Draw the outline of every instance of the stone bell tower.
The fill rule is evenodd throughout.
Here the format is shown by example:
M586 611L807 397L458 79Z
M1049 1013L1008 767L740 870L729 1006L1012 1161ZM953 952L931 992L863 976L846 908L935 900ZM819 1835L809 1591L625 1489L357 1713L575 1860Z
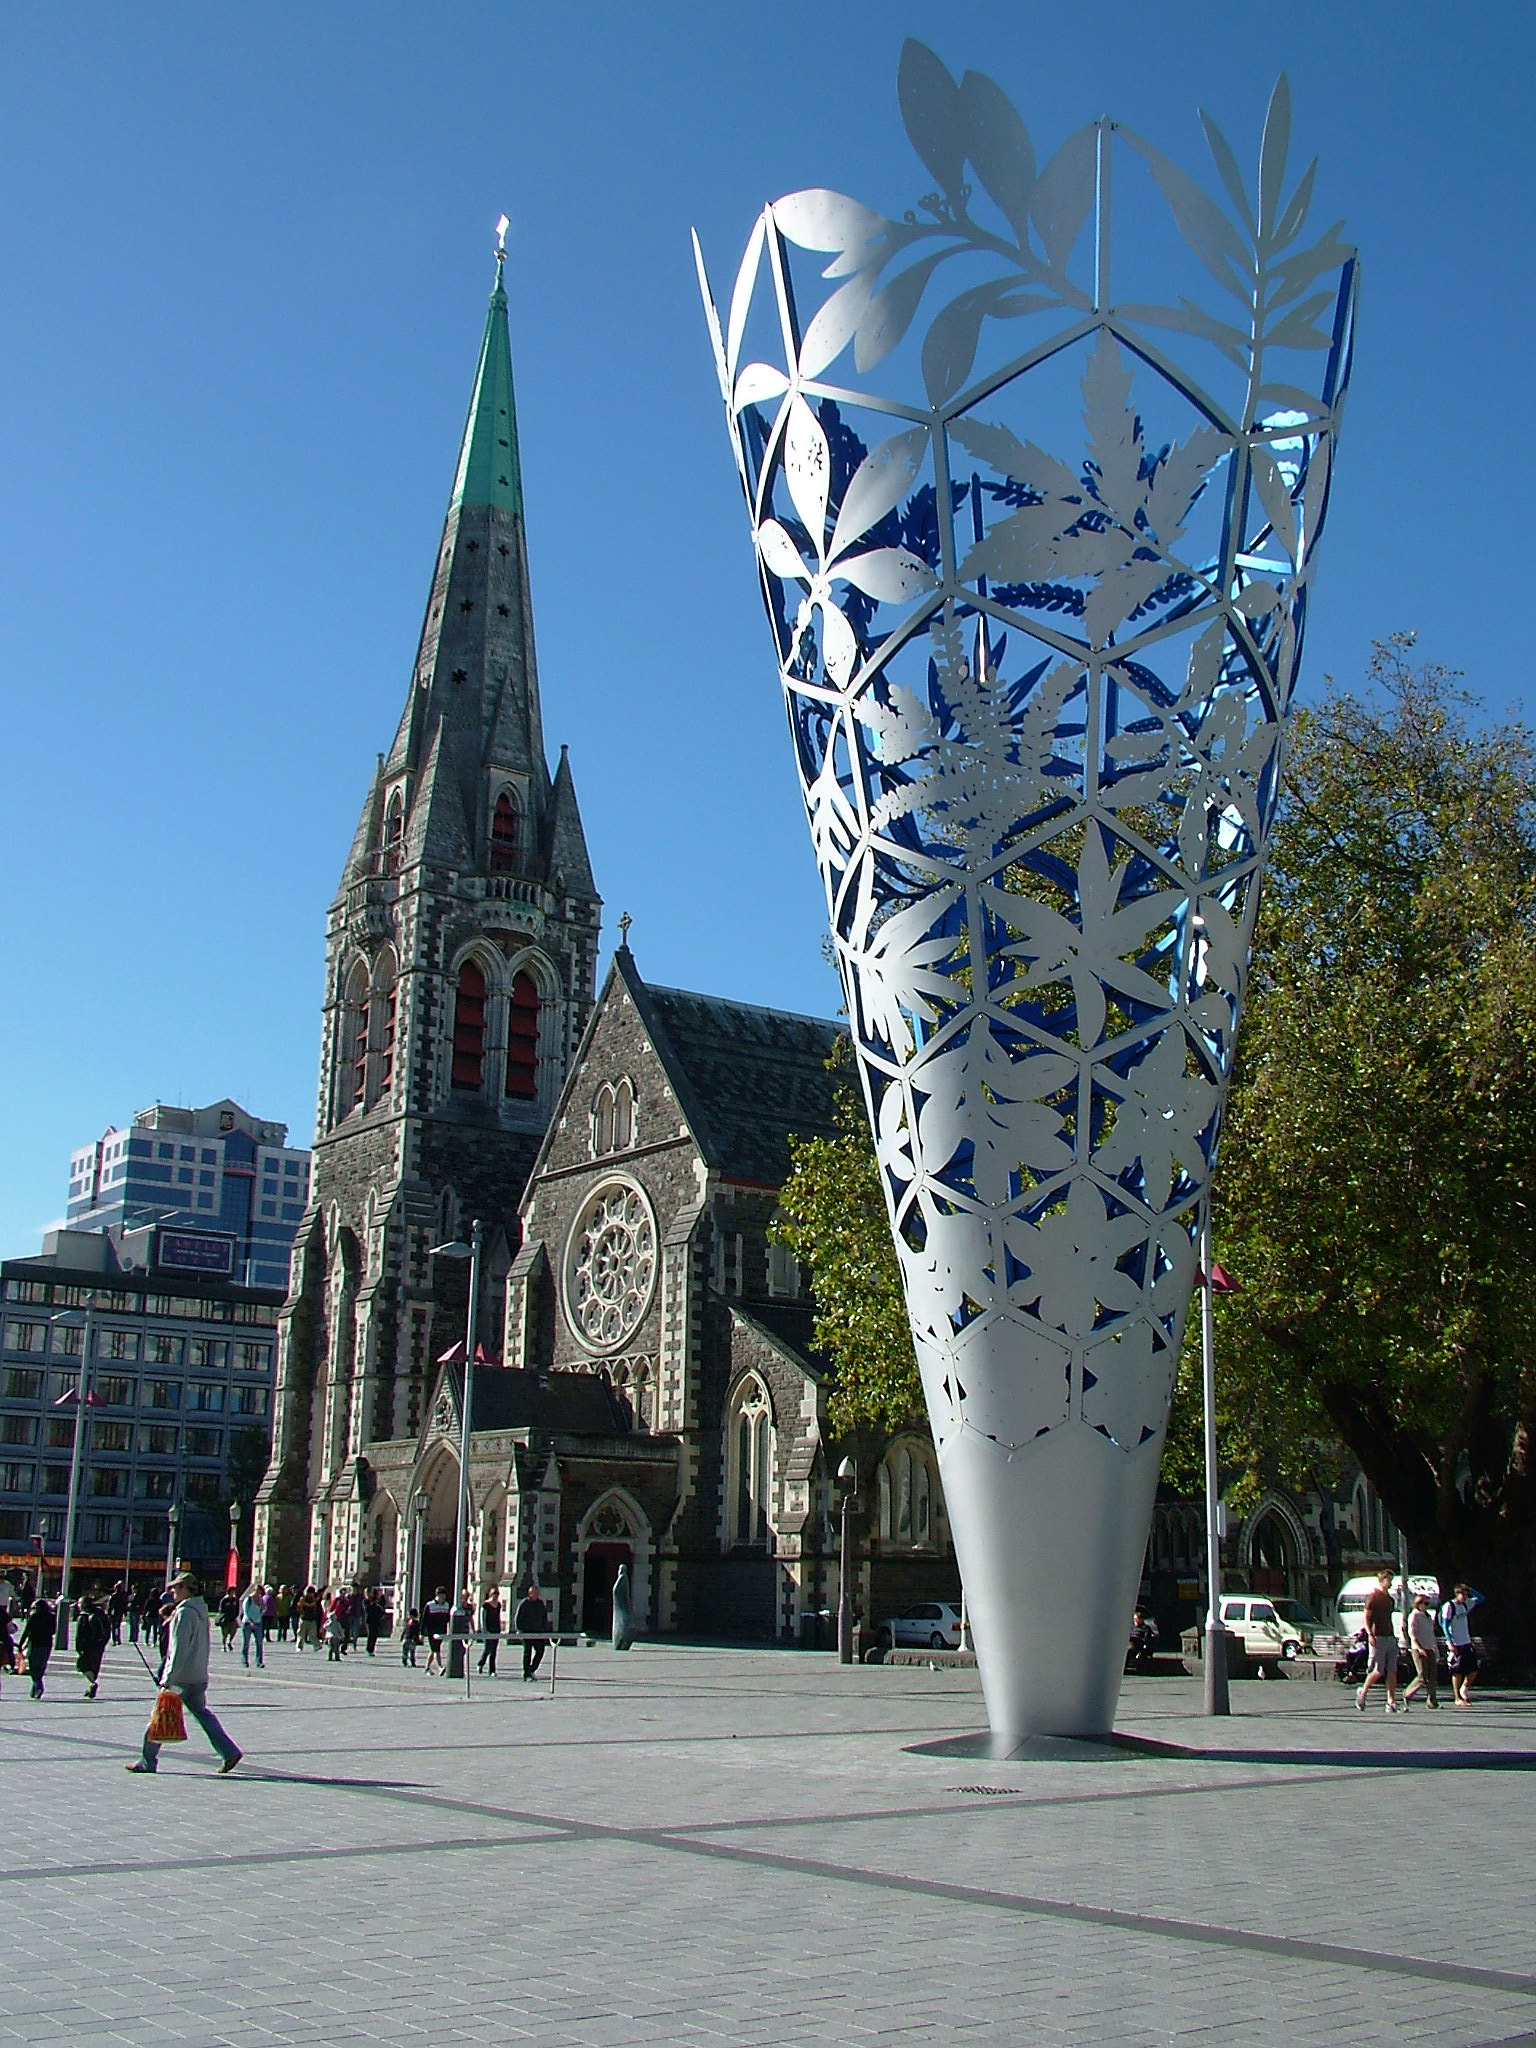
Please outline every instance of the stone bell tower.
M427 1255L473 1216L485 1221L487 1305L494 1306L517 1242L517 1205L593 999L601 916L566 751L551 778L544 749L533 632L502 250L408 697L390 752L379 759L328 921L315 1158L310 1202L293 1247L289 1296L281 1316L273 1456L257 1500L254 1570L264 1579L328 1582L374 1567L367 1541L371 1444L417 1430L439 1355L462 1331L463 1270Z

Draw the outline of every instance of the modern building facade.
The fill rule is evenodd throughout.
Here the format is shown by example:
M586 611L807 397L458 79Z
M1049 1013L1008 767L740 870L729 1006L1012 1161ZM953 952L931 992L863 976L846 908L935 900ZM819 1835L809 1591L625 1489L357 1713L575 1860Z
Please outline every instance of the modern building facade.
M414 1434L425 1421L440 1355L462 1322L463 1273L431 1252L473 1216L487 1225L487 1287L500 1289L518 1243L517 1205L593 1001L601 911L566 753L550 776L542 732L505 294L498 262L474 387L404 712L387 756L380 757L328 919L313 1184L295 1244L289 1295L280 1320L276 1439L258 1510L257 1567L266 1578L340 1580L362 1568L374 1444Z
M232 1237L235 1255L226 1277L248 1286L287 1289L291 1245L309 1198L310 1153L287 1145L287 1125L258 1119L227 1098L198 1110L159 1104L138 1113L127 1130L113 1127L71 1157L67 1218L71 1231L132 1231L153 1224L180 1225L196 1233L211 1231Z
M102 1232L50 1232L41 1255L0 1264L0 1568L33 1567L32 1538L42 1535L51 1571L61 1562L76 1416L84 1414L74 1547L78 1582L164 1568L171 1532L169 1510L177 1509L175 1552L204 1569L222 1563L228 1548L227 1502L239 1491L249 1503L270 1439L277 1320L283 1293L158 1263L160 1244L171 1237L185 1253L187 1234L156 1227L118 1242ZM78 1407L82 1360L87 1360L87 1406Z

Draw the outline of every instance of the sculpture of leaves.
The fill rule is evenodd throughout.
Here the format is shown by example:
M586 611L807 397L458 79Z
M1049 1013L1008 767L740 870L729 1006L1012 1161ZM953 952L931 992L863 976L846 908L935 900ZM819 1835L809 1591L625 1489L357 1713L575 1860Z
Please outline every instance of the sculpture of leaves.
M897 79L902 121L932 187L898 218L826 189L796 192L768 207L753 231L722 326L698 261L730 431L750 513L800 773L936 1438L973 1429L1007 1451L1075 1420L1135 1455L1160 1443L1243 997L1258 888L1350 359L1357 264L1336 229L1307 238L1316 166L1288 184L1291 109L1283 78L1272 95L1251 182L1210 117L1202 115L1216 197L1146 140L1101 120L1042 156L999 86L908 42ZM1110 198L1135 172L1210 285L1208 301L1116 302ZM883 391L910 335L921 396ZM1075 373L1083 423L1076 442L1060 408L1061 370Z

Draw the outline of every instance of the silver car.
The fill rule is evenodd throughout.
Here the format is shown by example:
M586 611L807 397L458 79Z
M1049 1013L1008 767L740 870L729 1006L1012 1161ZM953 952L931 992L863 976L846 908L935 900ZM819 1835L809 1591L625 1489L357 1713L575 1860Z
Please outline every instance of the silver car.
M913 1606L900 1615L886 1619L877 1628L877 1641L882 1650L897 1647L916 1647L938 1649L954 1649L959 1647L961 1636L961 1614L957 1604L945 1602L925 1602Z

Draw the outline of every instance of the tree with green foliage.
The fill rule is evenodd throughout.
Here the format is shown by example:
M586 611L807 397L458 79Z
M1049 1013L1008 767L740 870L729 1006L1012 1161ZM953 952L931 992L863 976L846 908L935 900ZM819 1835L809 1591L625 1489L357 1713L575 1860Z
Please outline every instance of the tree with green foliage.
M1448 671L1412 667L1408 635L1378 646L1363 695L1330 690L1321 706L1296 713L1215 1185L1215 1246L1242 1292L1218 1300L1218 1420L1224 1491L1241 1508L1272 1482L1329 1492L1352 1453L1422 1561L1447 1585L1464 1577L1485 1593L1506 1669L1536 1669L1536 1248L1530 1203L1536 1164L1536 748L1524 727L1479 725ZM891 1429L922 1413L921 1396L873 1148L850 1080L841 1137L800 1143L782 1204L782 1237L813 1271L820 1343L834 1366L833 1422ZM1164 1477L1194 1490L1201 1471L1197 1318L1165 1450Z
M1490 1597L1487 1625L1515 1669L1536 1664L1536 1251L1531 1204L1536 1162L1536 748L1524 727L1476 725L1451 673L1410 666L1411 636L1378 645L1364 696L1330 690L1322 706L1297 713L1290 736L1283 816L1274 840L1215 1186L1216 1250L1243 1290L1221 1304L1220 1365L1228 1416L1227 1471L1240 1479L1289 1458L1294 1470L1317 1440L1342 1442L1355 1456L1419 1557L1445 1584L1465 1577Z
M792 1141L793 1169L781 1198L776 1236L811 1270L817 1310L814 1336L834 1371L828 1417L839 1433L868 1428L887 1433L924 1420L925 1408L876 1157L852 1075L851 1045L843 1038L829 1063L840 1076L837 1107L840 1135Z

